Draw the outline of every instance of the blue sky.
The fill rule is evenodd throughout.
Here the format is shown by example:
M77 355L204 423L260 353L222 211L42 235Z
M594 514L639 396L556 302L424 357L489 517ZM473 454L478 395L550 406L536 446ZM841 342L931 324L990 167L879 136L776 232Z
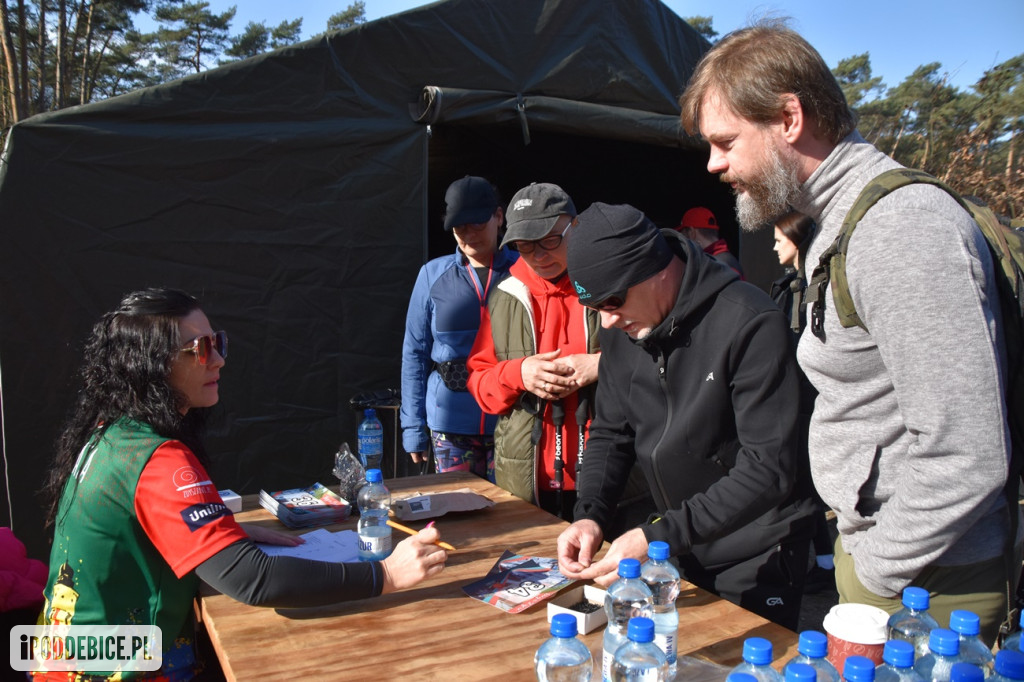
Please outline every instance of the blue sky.
M859 0L855 3L837 3L826 0L665 0L665 4L682 17L712 16L714 28L722 35L767 12L792 18L791 26L805 36L819 51L831 68L842 59L868 51L875 76L882 76L887 86L895 86L922 64L940 62L952 85L967 90L986 70L1024 51L1024 0L972 0L954 3L949 0ZM303 17L303 38L324 31L328 16L348 6L352 0L287 0L208 0L213 11L221 12L234 5L237 9L231 32L237 35L250 20L276 25L282 21ZM429 3L418 0L364 0L367 18L371 20Z

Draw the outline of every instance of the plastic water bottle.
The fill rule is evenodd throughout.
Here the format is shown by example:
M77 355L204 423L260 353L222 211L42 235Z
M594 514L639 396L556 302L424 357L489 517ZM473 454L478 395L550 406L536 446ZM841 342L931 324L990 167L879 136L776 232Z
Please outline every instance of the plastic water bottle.
M365 469L380 469L383 456L383 427L374 409L364 409L364 420L358 426L358 452Z
M915 648L911 643L901 640L890 640L885 643L883 651L883 663L876 668L875 682L925 682L918 672L914 669L915 653Z
M978 666L987 677L991 675L993 671L994 658L990 648L980 638L980 619L978 615L970 611L964 610L952 610L950 617L950 630L958 633L960 642L960 654L963 661Z
M1000 648L1000 650L1010 650L1020 652L1021 635L1022 635L1021 631L1017 630L1006 638Z
M678 570L669 560L670 552L668 544L662 541L654 541L649 544L648 553L649 560L641 567L641 578L653 593L652 617L655 627L655 642L665 655L669 665L670 678L675 676L677 660L677 638L679 618L675 603L680 590L679 581L680 575Z
M638 559L626 558L620 560L618 568L619 579L610 586L606 593L604 607L607 617L607 624L603 640L602 669L602 680L611 680L612 666L616 651L628 641L628 622L635 617L650 617L653 598L652 592L640 578L641 568Z
M809 664L790 661L786 666L784 670L784 678L786 682L817 682L821 682L818 671Z
M732 672L726 677L726 682L757 682L757 678L751 674L747 673Z
M903 608L890 616L887 626L888 630L888 639L897 639L910 642L915 646L917 658L925 656L929 651L928 639L930 631L939 627L938 622L928 613L930 598L928 591L919 587L910 586L904 589L902 596Z
M589 682L593 674L593 659L587 646L577 638L577 620L572 614L561 613L553 616L550 626L551 638L544 642L537 651L534 660L535 671L540 682Z
M965 662L959 662L953 664L951 668L950 679L951 682L983 682L985 676L981 668L973 664Z
M364 561L382 560L391 554L392 548L391 527L387 525L388 516L391 500L390 492L382 482L382 472L378 469L368 469L366 473L366 484L360 490L356 498L360 515L357 525L359 558Z
M784 677L771 666L773 655L772 642L759 636L745 639L742 654L743 662L736 666L730 673L747 673L752 675L760 682L782 682Z
M1008 649L1002 649L995 655L994 668L994 674L989 678L989 682L1018 682L1024 680L1024 656L1021 652Z
M800 665L807 665L816 671L817 682L840 682L841 678L838 671L832 663L827 660L827 636L819 631L808 630L800 633L798 640L798 654L789 661L783 671L784 675L788 675L788 670L791 666Z
M611 679L615 682L631 682L635 681L652 682L664 682L668 680L668 663L664 653L654 642L655 632L655 623L648 617L633 617L628 624L628 642L619 647L614 656Z
M951 630L940 628L934 628L929 635L929 652L916 661L915 668L922 678L936 682L949 682L953 664L961 661L959 653L959 635Z
M874 680L876 671L874 662L867 657L854 655L846 658L844 662L843 679L847 682L873 682Z

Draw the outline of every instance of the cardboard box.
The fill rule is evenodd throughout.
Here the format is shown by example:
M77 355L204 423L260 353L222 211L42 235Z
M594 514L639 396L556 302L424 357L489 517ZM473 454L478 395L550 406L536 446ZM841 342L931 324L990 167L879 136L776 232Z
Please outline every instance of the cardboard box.
M240 513L242 510L242 498L236 493L229 489L227 489L218 491L224 503L232 513Z
M555 614L566 613L573 615L577 621L577 629L580 634L586 634L607 623L607 615L603 608L606 591L591 584L574 588L549 602L547 608L547 617L549 624ZM584 600L598 605L601 608L589 613L584 613L567 608Z

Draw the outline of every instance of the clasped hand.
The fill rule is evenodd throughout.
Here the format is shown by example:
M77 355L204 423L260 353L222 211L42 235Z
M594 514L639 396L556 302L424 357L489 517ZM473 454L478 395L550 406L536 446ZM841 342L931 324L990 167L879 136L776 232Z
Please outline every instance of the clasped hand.
M599 354L574 354L560 358L561 349L556 350L527 357L522 363L521 372L524 386L526 390L545 400L558 400L597 380L598 372Z

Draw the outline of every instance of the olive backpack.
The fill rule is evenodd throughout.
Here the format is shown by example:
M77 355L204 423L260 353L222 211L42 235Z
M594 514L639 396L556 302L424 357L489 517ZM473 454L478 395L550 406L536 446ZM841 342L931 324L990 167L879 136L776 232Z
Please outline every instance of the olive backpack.
M1012 458L1005 493L1011 510L1019 503L1019 486L1024 468L1024 340L1024 234L1002 223L990 208L971 199L963 197L937 178L916 169L898 168L883 173L868 183L854 202L844 221L837 238L823 253L814 269L806 292L809 326L812 333L824 342L824 311L826 303L826 292L831 284L832 300L842 327L858 326L869 331L857 313L850 292L845 267L850 238L857 224L875 203L896 189L914 183L935 185L951 195L972 217L979 226L989 248L994 265L1007 355L1006 405L1011 437ZM1018 623L1015 610L1010 612L1004 627L1014 628ZM1024 601L1024 593L1019 586L1016 598L1008 594L1010 605ZM1017 515L1011 514L1011 537L1016 537ZM1007 552L1008 561L1013 560L1012 541Z

